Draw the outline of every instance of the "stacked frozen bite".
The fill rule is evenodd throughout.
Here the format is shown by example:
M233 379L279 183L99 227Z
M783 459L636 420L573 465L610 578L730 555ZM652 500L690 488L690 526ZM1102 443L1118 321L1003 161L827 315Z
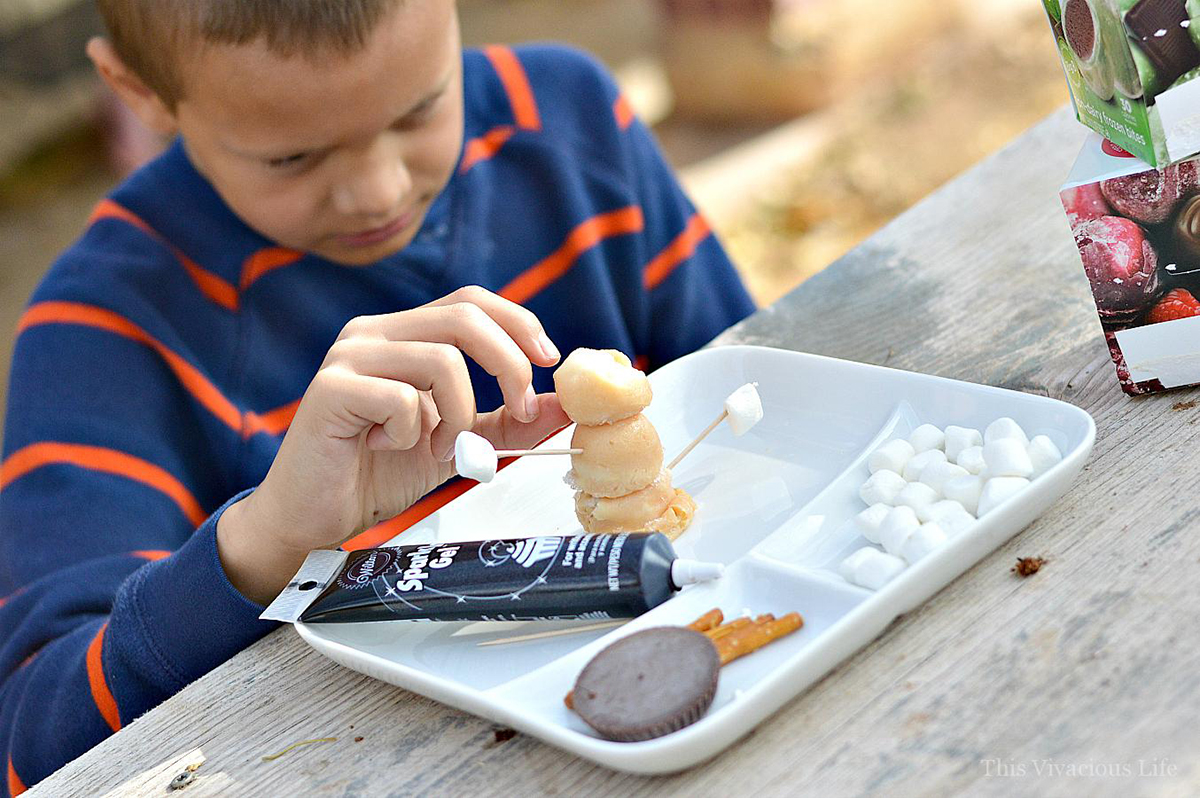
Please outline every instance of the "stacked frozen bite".
M556 392L567 416L577 424L570 447L583 453L571 455L572 469L567 476L568 483L576 489L575 502L577 515L586 532L611 533L642 531L662 532L673 540L686 529L695 511L695 503L687 493L672 486L670 472L663 468L663 449L655 428L642 413L653 397L648 379L620 351L579 349L572 352L554 374Z
M1062 459L1061 453L1047 435L1037 435L1031 440L1012 418L1001 418L988 425L985 431L950 425L943 430L927 423L916 428L907 439L891 439L869 455L867 464L871 474L858 493L868 507L856 516L853 523L864 538L882 548L862 547L844 560L839 570L848 581L875 590L952 538L970 529L979 519L1021 491Z

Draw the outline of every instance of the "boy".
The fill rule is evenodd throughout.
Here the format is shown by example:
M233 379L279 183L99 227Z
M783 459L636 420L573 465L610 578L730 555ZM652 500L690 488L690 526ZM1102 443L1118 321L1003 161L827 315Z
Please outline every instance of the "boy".
M312 548L334 547L398 514L401 521L445 499L415 501L454 475L450 452L457 432L473 428L502 446L529 446L565 424L547 368L575 346L617 347L651 367L693 350L753 308L717 242L680 192L652 142L600 68L576 53L554 48L460 50L454 4L443 0L346 0L336 3L224 0L163 4L150 0L100 0L112 40L90 42L88 52L106 82L151 128L180 136L165 154L133 176L99 206L86 233L52 268L19 324L0 477L0 740L10 794L18 793L271 630L256 617ZM380 543L403 526L393 521L370 539Z

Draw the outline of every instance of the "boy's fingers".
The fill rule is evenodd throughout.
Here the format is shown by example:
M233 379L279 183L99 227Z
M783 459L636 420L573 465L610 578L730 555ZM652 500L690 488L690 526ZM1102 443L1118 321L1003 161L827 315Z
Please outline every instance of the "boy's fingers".
M391 350L387 357L401 357L395 347L411 342L431 342L451 345L462 350L498 381L507 407L521 420L531 420L536 406L531 399L532 368L528 357L504 328L478 306L470 303L459 303L438 307L425 307L403 313L377 317L377 334L352 335L336 342L331 350L333 359L341 358L357 364L364 353L369 356L376 352L374 372L387 368L387 363L378 362L383 350Z
M403 382L358 374L345 369L324 369L316 382L328 406L335 409L327 416L333 419L333 432L337 437L350 438L359 435L364 428L372 427L368 437L368 445L377 449L409 449L417 444L421 435L420 393L413 386Z
M335 344L331 349L326 362L367 376L403 382L418 390L430 392L441 420L431 435L432 454L437 458L452 449L455 436L462 431L473 427L475 420L475 401L470 379L462 353L452 345L419 341L391 341L346 339Z
M464 303L476 305L501 326L535 364L548 367L558 362L560 354L535 314L520 305L479 286L465 286L444 297L429 303L425 307L441 307Z
M504 408L480 416L474 431L489 440L497 449L523 449L532 447L571 423L562 409L556 394L548 393L538 395L539 411L538 417L530 423L522 423Z

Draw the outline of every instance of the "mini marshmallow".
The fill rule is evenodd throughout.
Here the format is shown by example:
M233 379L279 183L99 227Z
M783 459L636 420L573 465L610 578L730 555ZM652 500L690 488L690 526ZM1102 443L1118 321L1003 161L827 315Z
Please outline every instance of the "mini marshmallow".
M933 450L941 450L945 443L945 433L937 427L930 424L923 424L914 429L910 435L908 441L917 453Z
M964 449L974 446L980 446L984 443L982 435L977 429L949 425L945 431L945 451L949 460L955 462Z
M1013 496L1020 492L1030 484L1029 480L1021 477L1005 476L988 479L983 488L978 505L978 516L982 517Z
M945 498L960 503L967 512L974 514L977 510L980 496L985 480L977 475L966 474L947 481L944 485L942 492Z
M879 534L880 542L889 553L898 555L901 548L908 537L919 528L920 523L914 510L906 506L893 508L885 518L881 525Z
M871 557L873 553L879 553L875 548L867 546L857 550L843 560L839 567L839 572L843 578L852 583L856 583L855 576L858 568L863 562Z
M933 462L946 461L945 453L936 449L931 449L916 454L906 463L902 471L903 478L910 482L915 482L919 481L921 471L928 465Z
M760 397L757 391L757 383L747 383L731 393L724 403L728 425L735 436L742 436L763 418L763 410Z
M877 503L858 513L854 520L857 531L870 542L879 544L879 532L881 524L891 508L887 504Z
M903 477L893 471L882 470L873 474L861 487L859 493L861 499L868 505L880 503L891 506L894 502L896 496L907 484Z
M970 529L976 522L975 517L956 501L950 500L942 500L928 509L928 521L936 523L949 537L954 537Z
M923 508L930 506L938 501L941 497L935 489L926 484L919 482L913 482L907 484L895 497L894 503L896 507L905 506L914 510L919 516Z
M871 553L864 557L855 570L855 583L865 588L873 590L878 590L905 570L906 563L899 557L881 552L875 549L870 549Z
M986 465L983 455L983 448L979 445L966 448L959 453L956 463L972 474L980 474L986 469Z
M953 463L942 461L934 461L921 470L920 477L920 482L930 487L936 492L940 494L944 493L944 487L947 482L956 478L970 475L966 469Z
M947 536L937 523L931 522L922 525L908 537L901 549L900 556L910 564L914 564L946 542Z
M985 444L1000 439L1014 439L1025 445L1029 444L1029 439L1024 430L1011 418L1005 417L992 422L985 430L983 437Z
M872 452L868 459L868 466L871 473L886 469L900 474L907 463L915 454L915 450L909 442L902 439L893 439Z
M485 483L491 481L497 472L498 458L495 448L488 440L470 431L462 431L455 440L455 467L459 475Z
M1033 468L1030 478L1034 480L1062 460L1062 456L1057 446L1046 435L1038 435L1032 439L1027 449Z
M1033 471L1033 465L1027 451L1027 444L1013 438L999 438L986 443L983 448L983 456L986 466L988 477L1029 477Z

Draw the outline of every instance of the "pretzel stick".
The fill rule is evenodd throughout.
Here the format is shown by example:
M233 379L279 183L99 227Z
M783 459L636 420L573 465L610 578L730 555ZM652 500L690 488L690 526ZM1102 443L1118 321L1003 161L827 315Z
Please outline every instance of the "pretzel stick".
M778 619L753 624L743 628L715 642L720 660L722 666L740 657L750 653L768 644L801 628L803 624L803 620L799 613L793 612Z
M719 608L714 608L704 614L687 626L688 629L699 632L708 632L719 627L723 620L723 614Z
M747 616L740 617L729 623L705 633L714 641L718 640L736 631L744 628L754 623L759 623L774 620L774 616L770 614L765 614L753 619Z

